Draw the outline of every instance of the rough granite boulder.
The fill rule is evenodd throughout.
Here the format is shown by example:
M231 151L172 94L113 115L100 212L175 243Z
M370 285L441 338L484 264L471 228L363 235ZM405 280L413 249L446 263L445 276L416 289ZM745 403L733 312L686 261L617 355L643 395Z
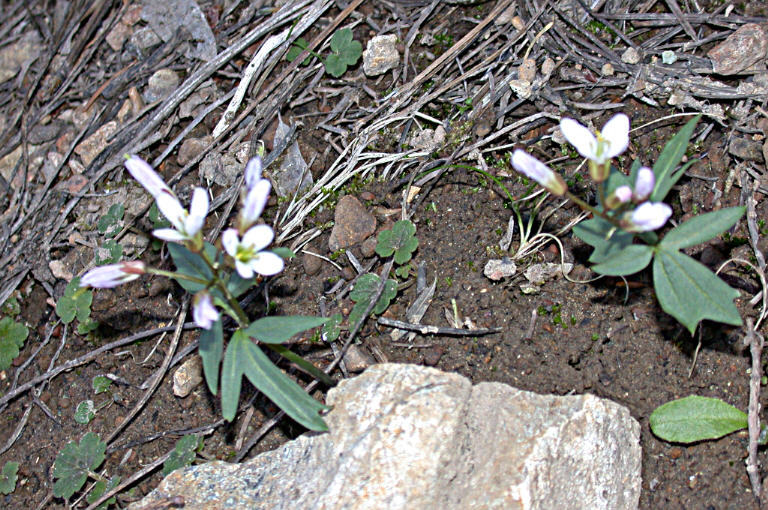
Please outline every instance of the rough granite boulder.
M328 393L327 403L334 407L327 417L330 433L308 434L242 464L213 462L178 470L169 475L151 494L128 508L134 510L145 509L176 496L183 496L186 509L431 509L564 509L616 510L637 508L641 485L640 426L622 405L590 395L558 397L523 391L498 383L481 383L474 386L463 376L414 365L382 364L371 367L359 376L342 382Z

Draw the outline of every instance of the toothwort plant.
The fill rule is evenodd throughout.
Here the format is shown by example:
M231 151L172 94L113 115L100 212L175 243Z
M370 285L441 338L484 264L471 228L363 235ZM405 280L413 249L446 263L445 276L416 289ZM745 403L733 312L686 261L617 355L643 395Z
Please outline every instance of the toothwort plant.
M169 243L168 248L176 267L176 272L150 267L140 261L130 261L93 268L80 279L80 287L111 288L136 279L145 273L174 278L184 289L192 294L192 314L195 324L200 328L199 351L207 384L212 393L216 395L220 378L222 415L231 421L236 413L243 374L259 390L299 423L312 430L326 430L319 412L327 408L310 396L295 382L286 375L265 355L260 346L265 346L297 365L304 371L328 384L333 383L326 374L291 351L279 345L297 333L323 324L327 319L305 316L266 317L251 321L236 299L259 282L259 276L273 276L284 269L283 257L293 255L290 250L282 248L266 250L275 237L271 226L258 223L271 191L270 182L262 177L262 162L260 157L253 158L246 166L237 226L224 231L221 237L222 250L203 239L203 229L209 206L208 191L202 188L195 188L187 211L170 188L148 163L136 156L130 156L125 163L127 170L154 198L158 209L167 219L173 228L163 228L152 231L154 236ZM224 315L234 320L234 330L224 351Z
M633 274L644 269L653 261L653 278L656 295L663 310L674 317L692 333L701 320L708 319L734 325L742 325L741 318L733 302L739 292L726 284L703 265L680 251L713 238L733 226L744 215L745 207L734 207L696 216L672 229L660 240L655 231L664 226L672 215L672 208L662 201L693 161L688 162L678 168L700 116L693 118L667 143L653 168L641 167L638 161L634 162L628 176L611 166L612 159L624 152L629 144L629 118L620 112L611 118L599 133L592 134L589 129L572 119L561 119L560 128L565 137L588 162L590 176L597 183L598 203L592 206L569 191L563 178L541 162L519 149L514 152L511 162L514 168L557 196L565 196L593 215L591 219L583 221L574 227L574 234L595 249L588 260L595 264L591 269L600 274L618 276Z

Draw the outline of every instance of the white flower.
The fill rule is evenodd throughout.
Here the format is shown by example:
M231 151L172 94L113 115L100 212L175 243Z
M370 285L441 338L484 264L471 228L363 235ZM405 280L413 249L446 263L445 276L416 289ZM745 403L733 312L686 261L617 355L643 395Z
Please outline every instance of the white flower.
M209 205L208 193L202 188L195 188L191 202L189 213L170 191L162 193L156 197L157 207L176 229L165 228L153 231L154 236L166 241L177 242L196 239L204 224Z
M116 264L106 265L92 269L84 274L81 278L79 286L82 287L105 288L112 288L127 282L137 279L140 275L145 273L146 268L144 263L140 261L129 261Z
M199 292L194 296L193 303L193 319L197 326L206 330L210 329L214 322L219 321L220 314L214 306L210 294L204 290Z
M553 171L543 163L522 150L518 149L514 151L511 161L514 168L519 172L534 180L554 195L561 196L567 191L567 187L561 176Z
M168 186L149 164L136 155L128 157L124 164L129 173L155 198L164 193L172 193Z
M263 211L268 199L271 188L271 183L265 179L260 179L250 188L248 188L240 214L240 231L245 231L257 221Z
M235 261L236 269L240 276L246 279L253 277L254 273L269 276L279 273L284 267L283 260L277 254L267 251L262 251L273 241L274 233L271 227L262 224L250 228L243 236L241 241L237 229L229 229L223 232L221 240L225 250Z
M560 128L563 135L576 149L582 156L599 165L603 165L609 160L624 152L629 145L629 119L625 114L620 113L613 116L603 127L596 137L585 127L573 119L563 118L560 123Z
M662 227L668 220L672 214L672 210L670 206L661 202L651 203L653 202L644 202L625 216L625 230L632 232L644 232L656 230Z
M257 156L248 161L246 166L244 178L245 184L248 190L252 189L254 185L262 179L262 175L263 163L261 157Z
M641 167L638 171L634 188L633 199L638 203L645 201L652 194L655 184L655 176L652 170L647 167Z

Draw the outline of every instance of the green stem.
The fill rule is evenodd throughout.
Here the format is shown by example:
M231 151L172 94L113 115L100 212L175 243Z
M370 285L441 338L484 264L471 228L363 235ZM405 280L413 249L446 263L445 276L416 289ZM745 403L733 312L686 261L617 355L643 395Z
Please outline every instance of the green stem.
M176 272L167 271L155 268L147 267L146 269L146 273L158 275L163 276L174 279L181 279L201 284L206 286L210 284L210 282L204 279L195 277L188 275L182 273Z
M200 254L202 258L211 271L214 276L213 282L208 283L216 286L220 290L227 300L229 307L234 311L237 316L235 318L242 329L249 325L249 320L243 309L240 306L236 298L232 295L223 281L219 277L218 268L216 264L208 258L208 255L203 248Z

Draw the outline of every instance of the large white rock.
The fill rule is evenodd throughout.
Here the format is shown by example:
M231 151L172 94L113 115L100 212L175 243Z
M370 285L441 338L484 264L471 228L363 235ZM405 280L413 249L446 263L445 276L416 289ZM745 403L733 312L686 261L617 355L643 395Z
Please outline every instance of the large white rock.
M590 395L559 397L526 392L498 383L482 383L474 386L462 376L414 365L380 364L330 390L327 401L334 407L327 417L330 433L308 434L240 465L215 462L186 468L170 474L157 489L130 509L145 509L172 496L183 495L186 509L250 508L275 509L493 509L564 509L616 510L637 508L641 484L640 426L623 406Z

